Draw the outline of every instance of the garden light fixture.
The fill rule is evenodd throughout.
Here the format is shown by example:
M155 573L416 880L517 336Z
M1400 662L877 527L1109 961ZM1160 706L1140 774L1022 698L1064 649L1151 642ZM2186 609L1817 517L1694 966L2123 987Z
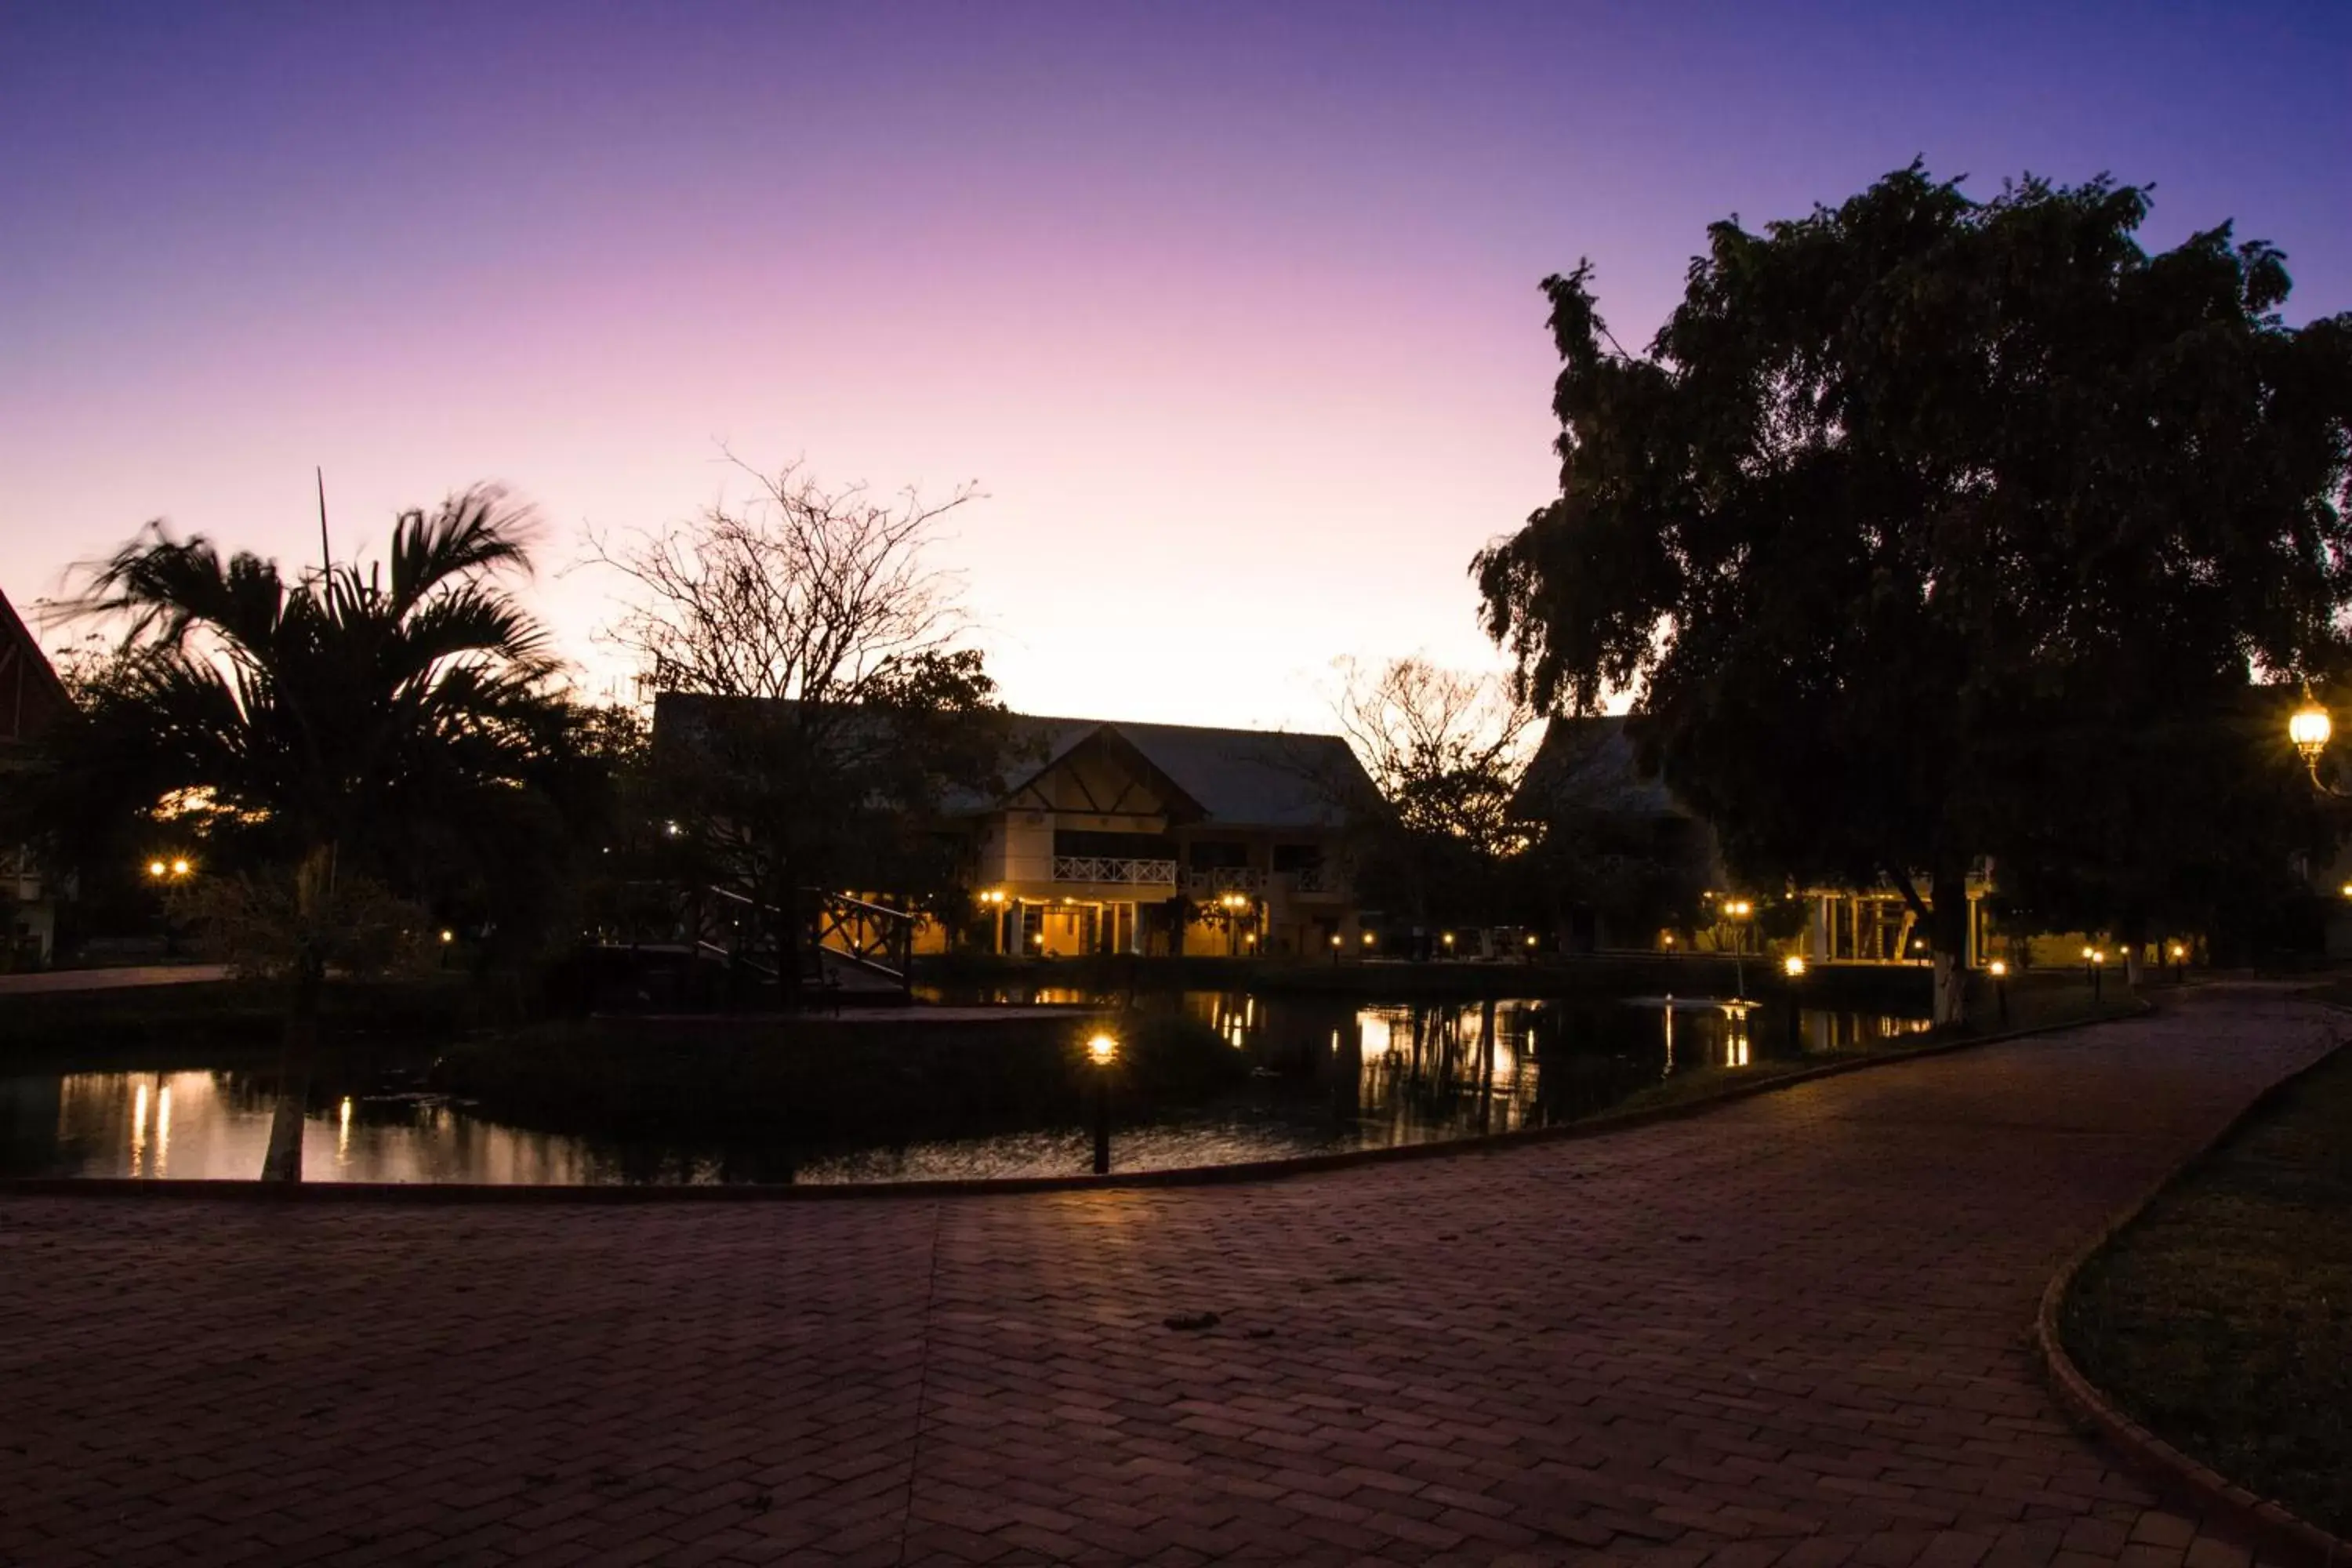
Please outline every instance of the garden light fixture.
M1092 1076L1094 1083L1093 1173L1098 1175L1107 1174L1110 1169L1109 1104L1109 1070L1118 1055L1118 1042L1113 1034L1104 1031L1096 1033L1087 1043L1087 1055L1095 1070Z

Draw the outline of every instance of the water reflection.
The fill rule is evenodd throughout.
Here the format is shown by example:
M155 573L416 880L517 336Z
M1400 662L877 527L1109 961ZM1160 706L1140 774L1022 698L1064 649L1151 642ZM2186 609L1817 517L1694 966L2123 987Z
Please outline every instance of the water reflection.
M1120 1104L1116 1163L1126 1170L1258 1160L1507 1131L1588 1116L1675 1073L1747 1068L1765 1059L1852 1049L1927 1026L1922 1020L1862 1014L1784 1011L1747 1002L1666 997L1619 1001L1498 1000L1408 1005L1190 992L1138 1001L1193 1016L1253 1068L1246 1084L1200 1104ZM1066 1173L1085 1169L1089 1151L1084 1128L1062 1125L919 1142L873 1141L863 1146L717 1146L685 1136L660 1144L622 1143L504 1125L463 1104L405 1088L415 1079L389 1070L377 1089L338 1087L313 1110L305 1142L305 1178L319 1181L554 1184L867 1181ZM229 1069L161 1073L89 1073L0 1079L0 1174L250 1179L261 1166L274 1100L266 1077ZM1064 987L1049 998L1063 1005L1103 1000Z

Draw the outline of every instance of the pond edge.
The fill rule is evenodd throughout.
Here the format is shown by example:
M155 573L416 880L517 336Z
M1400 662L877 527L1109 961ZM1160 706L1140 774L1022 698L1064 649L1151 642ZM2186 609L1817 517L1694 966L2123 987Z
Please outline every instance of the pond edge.
M458 1183L266 1183L257 1180L120 1177L0 1178L0 1199L32 1196L394 1204L594 1204L808 1201L988 1196L1172 1188L1281 1180L1378 1163L1496 1154L1535 1144L1604 1135L1699 1115L1737 1101L1843 1074L2144 1016L2156 1009L2146 996L2133 996L2127 1004L2092 1016L1865 1056L1767 1078L1675 1104L1481 1136L1267 1160L1095 1174L824 1184L498 1184Z

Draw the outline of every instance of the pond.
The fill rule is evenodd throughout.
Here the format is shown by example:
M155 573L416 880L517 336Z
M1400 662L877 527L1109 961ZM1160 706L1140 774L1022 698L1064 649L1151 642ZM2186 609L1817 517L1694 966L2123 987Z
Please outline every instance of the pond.
M1117 1103L1114 1169L1139 1170L1264 1160L1468 1137L1563 1122L1594 1114L1675 1075L1856 1048L1927 1027L1921 1018L1805 1009L1794 1021L1776 1007L1705 998L1398 1003L1193 992L1141 1000L1140 1005L1181 1009L1216 1030L1253 1068L1245 1082L1194 1104ZM306 1126L305 1176L317 1181L578 1184L751 1182L835 1183L1071 1174L1088 1169L1092 1143L1083 1125L1054 1125L917 1142L796 1146L783 1140L720 1145L691 1136L632 1142L504 1124L469 1104L419 1089L431 1051L388 1055L315 1099ZM273 1104L267 1072L226 1063L209 1070L0 1075L0 1175L247 1179L258 1173ZM1093 1002L1093 996L1036 992L1006 1001Z

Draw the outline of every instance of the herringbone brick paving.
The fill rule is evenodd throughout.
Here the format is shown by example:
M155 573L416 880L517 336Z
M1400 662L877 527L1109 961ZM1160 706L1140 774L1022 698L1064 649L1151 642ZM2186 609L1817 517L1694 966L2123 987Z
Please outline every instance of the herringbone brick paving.
M2158 1500L2055 1413L2024 1338L2040 1289L2064 1256L2270 1083L2326 1048L2336 1016L2273 994L2246 991L2194 1000L2158 1016L1818 1081L1689 1120L1588 1140L1233 1187L810 1203L474 1207L0 1199L0 1563L1535 1563L1620 1561L1731 1568L2115 1563L2233 1568L2246 1554Z

